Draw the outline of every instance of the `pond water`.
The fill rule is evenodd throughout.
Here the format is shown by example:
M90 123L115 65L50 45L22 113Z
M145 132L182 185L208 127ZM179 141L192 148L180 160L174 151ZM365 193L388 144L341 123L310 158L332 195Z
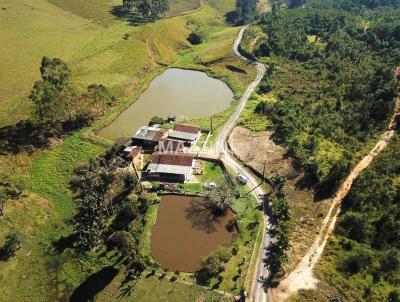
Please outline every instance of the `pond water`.
M166 195L162 197L158 212L157 221L153 228L151 238L151 251L152 255L160 264L162 268L174 271L192 272L199 267L201 258L207 256L219 246L232 243L237 234L236 227L230 228L229 225L234 217L233 211L227 211L226 215L222 217L215 217L206 206L203 198L197 197Z
M124 111L111 123L100 130L97 135L108 139L115 140L121 137L125 137L132 136L136 131L140 127L148 124L149 120L154 116L159 116L165 118L169 115L175 115L178 121L183 121L189 119L210 116L213 114L224 111L229 105L233 99L233 93L225 83L219 80L209 77L206 73L190 70L172 68L167 70L152 81L146 91L141 95L139 99Z

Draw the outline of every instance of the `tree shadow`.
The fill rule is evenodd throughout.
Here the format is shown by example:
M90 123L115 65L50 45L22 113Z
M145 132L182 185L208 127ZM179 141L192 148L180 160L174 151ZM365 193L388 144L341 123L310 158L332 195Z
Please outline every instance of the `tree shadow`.
M69 248L73 248L75 243L77 239L77 235L75 234L70 234L72 235L64 236L62 237L52 243L53 246L55 251L59 254L61 254L65 249Z
M195 229L204 231L208 233L211 233L215 231L215 224L219 222L220 216L214 214L209 205L205 201L194 199L190 200L190 206L186 210L186 218L192 222L192 227Z
M80 285L74 291L71 296L69 300L71 302L83 302L92 301L95 295L104 289L115 277L118 274L119 270L111 266L108 266L95 273L91 275Z
M237 16L235 9L234 11L227 12L225 15L225 20L229 25L234 26L238 24L236 24Z
M231 65L226 65L226 68L231 71L234 72L245 74L247 74L247 73L244 69Z

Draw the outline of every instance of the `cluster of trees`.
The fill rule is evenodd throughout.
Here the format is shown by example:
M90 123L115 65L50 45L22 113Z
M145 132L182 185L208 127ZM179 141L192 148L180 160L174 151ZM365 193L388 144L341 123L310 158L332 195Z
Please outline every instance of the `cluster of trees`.
M400 19L392 18L381 19L382 15L386 16L389 12L365 16L371 23L367 29L359 21L360 17L347 12L330 9L299 9L281 10L266 14L259 23L268 38L259 47L256 55L277 57L286 64L286 72L274 72L271 81L277 91L278 100L274 103L260 103L255 111L271 120L276 131L276 139L288 146L291 155L295 158L297 167L305 172L307 180L318 189L320 193L329 194L338 186L342 178L348 173L353 155L369 139L385 127L393 109L395 93L394 67L400 63L400 37L398 33L400 29ZM267 92L269 87L261 86L261 93Z
M272 2L278 6L284 5L290 8L296 8L304 6L308 8L315 8L313 7L322 8L331 8L350 11L356 11L368 9L374 9L382 7L399 8L400 6L400 0L339 0L335 1L327 0L276 0Z
M388 288L396 288L400 274L400 184L398 180L400 176L400 140L398 136L391 143L386 151L377 156L374 161L355 181L349 193L344 200L342 206L342 213L339 218L336 233L339 238L341 251L334 252L339 264L337 270L351 275L358 274L363 275L363 279L373 280L373 287L382 285ZM383 295L378 300L388 300L387 292L383 291ZM393 292L392 297L397 293Z
M201 259L201 265L199 269L195 273L196 280L200 284L207 285L211 283L211 280L217 278L220 273L224 270L225 263L229 261L232 256L232 249L225 246L221 246L215 250L208 256Z
M123 0L123 8L126 13L133 14L141 18L148 20L153 20L165 16L165 14L169 9L169 0Z
M398 8L400 7L400 0L351 0L353 1L343 0L334 1L326 0L306 0L305 2L308 7L320 7L333 8L347 10L358 10L367 8L368 9L373 9L381 7L385 7Z
M51 59L47 57L43 57L40 68L41 80L35 82L29 97L32 102L36 105L36 113L39 120L55 123L63 123L65 128L77 126L78 127L85 126L93 119L101 115L107 107L113 104L115 98L109 94L106 87L102 85L93 84L88 86L85 92L81 93L78 89L72 86L70 82L70 71L67 65L61 59L55 58Z
M156 201L151 195L143 192L135 175L126 169L126 163L118 154L118 147L116 146L104 154L75 169L75 174L70 183L76 205L77 212L72 221L74 228L75 248L80 252L90 251L104 244L108 250L116 250L128 264L127 279L131 279L132 275L140 274L146 266L152 265L150 260L141 256L138 248L145 221L144 218L151 204Z
M30 151L35 148L46 147L50 139L56 136L60 136L71 131L87 126L91 122L103 114L105 110L115 102L115 98L110 94L105 86L95 84L89 85L83 93L77 88L71 85L70 80L70 71L67 65L61 59L55 58L51 59L47 57L43 57L40 68L41 80L35 82L35 83L28 98L34 103L36 116L33 119L21 121L14 125L11 125L0 128L0 152L6 153L11 152L16 153L22 151Z
M127 174L120 176L117 169L125 165L121 158L115 156L116 148L113 148L104 155L89 161L89 163L75 168L75 176L70 182L71 188L75 194L75 201L77 208L77 213L74 217L73 221L76 238L76 246L81 250L89 250L99 245L103 240L106 235L108 221L115 211L115 204L132 190L130 182L124 180L133 177Z
M236 23L239 24L244 24L253 22L256 19L257 15L257 8L258 0L237 0L236 3L236 12L235 10L236 16Z
M271 210L271 216L274 226L274 237L267 251L268 257L268 265L273 278L278 277L282 272L282 266L285 261L287 261L287 257L286 253L289 246L289 236L290 232L289 228L290 214L290 210L284 191L285 178L281 176L275 176L270 179L271 191L269 195Z

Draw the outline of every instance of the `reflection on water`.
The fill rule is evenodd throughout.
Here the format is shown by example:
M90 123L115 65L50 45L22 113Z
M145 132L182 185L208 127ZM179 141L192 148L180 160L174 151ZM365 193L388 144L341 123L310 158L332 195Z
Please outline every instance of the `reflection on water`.
M209 77L205 73L196 71L172 68L167 70L151 82L147 90L142 94L138 100L134 103L110 124L99 131L98 135L107 139L116 140L120 137L124 137L133 135L139 127L146 125L153 116L160 116L165 118L169 115L175 115L179 121L208 116L225 110L229 105L233 98L233 93L225 83L219 80Z
M237 234L236 229L229 227L234 216L233 211L227 211L226 215L221 217L215 217L211 212L209 208L205 206L205 202L202 198L196 197L167 195L162 198L158 212L157 221L153 228L151 238L151 251L153 256L160 264L165 269L191 272L199 267L201 258L209 255L213 250L222 245L231 243Z

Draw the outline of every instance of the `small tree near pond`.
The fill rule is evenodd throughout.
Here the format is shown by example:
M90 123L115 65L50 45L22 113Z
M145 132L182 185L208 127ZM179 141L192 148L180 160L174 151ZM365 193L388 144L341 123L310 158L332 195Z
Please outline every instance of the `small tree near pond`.
M129 232L123 231L118 231L116 232L110 236L106 243L108 248L110 249L117 248L120 253L124 256L128 256L133 251L134 245L134 240L132 236Z
M232 252L230 248L225 246L222 246L212 252L209 256L205 257L201 260L201 265L199 269L195 273L196 280L200 284L208 284L211 278L217 277L219 273L223 272L225 263L229 261L232 256Z
M210 191L206 197L206 200L208 205L212 212L216 215L223 215L226 211L230 205L235 196L235 193L232 187L227 184L218 184L214 189Z

